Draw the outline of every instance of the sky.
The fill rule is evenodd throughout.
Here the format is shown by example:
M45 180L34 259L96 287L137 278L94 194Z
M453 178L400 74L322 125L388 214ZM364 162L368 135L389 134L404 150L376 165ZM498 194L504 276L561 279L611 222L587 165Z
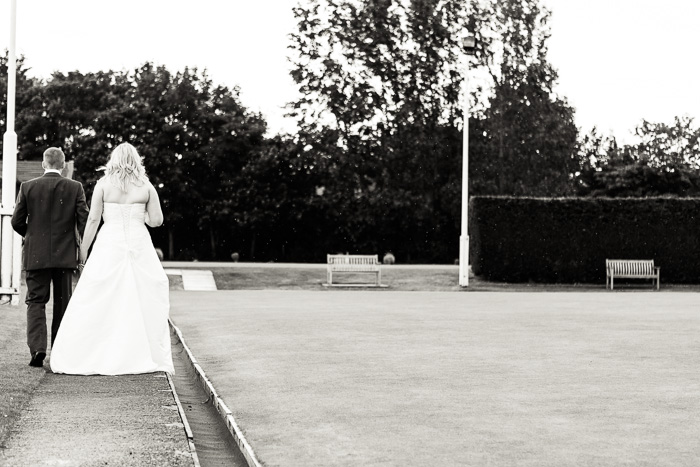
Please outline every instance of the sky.
M187 2L179 0L124 0L116 1L74 0L17 0L17 53L25 55L32 76L47 79L53 71L131 70L149 61L176 71L188 66L207 70L213 83L240 87L242 103L252 110L262 112L272 132L294 132L294 122L284 117L284 105L297 97L297 90L289 74L288 37L295 27L292 9L297 0L201 0ZM700 0L542 0L552 10L549 60L559 72L559 83L556 89L576 110L576 124L585 133L595 125L605 134L612 134L622 142L634 142L633 129L644 118L651 121L672 123L674 117L684 115L696 118L696 126L700 125L700 35ZM0 50L9 47L10 0L0 3Z
M672 123L675 116L686 115L695 118L695 127L700 126L700 28L697 23L700 16L700 2L695 0L544 0L552 12L550 24L552 36L549 42L549 60L559 71L558 93L566 97L576 111L577 126L587 133L594 124L606 134L611 133L623 142L634 142L633 129L644 119L655 122Z

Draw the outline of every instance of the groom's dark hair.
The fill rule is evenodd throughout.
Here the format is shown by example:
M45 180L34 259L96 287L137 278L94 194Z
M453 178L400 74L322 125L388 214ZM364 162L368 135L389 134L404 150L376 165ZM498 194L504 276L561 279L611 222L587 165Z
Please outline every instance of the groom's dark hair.
M63 152L60 148L54 147L50 147L45 151L43 155L43 159L47 166L52 169L63 169L65 165L65 156Z

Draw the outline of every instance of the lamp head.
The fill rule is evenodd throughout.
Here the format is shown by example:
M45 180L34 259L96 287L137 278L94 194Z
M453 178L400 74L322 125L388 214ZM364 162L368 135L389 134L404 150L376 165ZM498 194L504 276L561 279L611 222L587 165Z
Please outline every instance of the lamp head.
M472 55L475 53L476 41L476 39L474 35L470 33L466 36L462 38L462 45L465 50L467 54Z

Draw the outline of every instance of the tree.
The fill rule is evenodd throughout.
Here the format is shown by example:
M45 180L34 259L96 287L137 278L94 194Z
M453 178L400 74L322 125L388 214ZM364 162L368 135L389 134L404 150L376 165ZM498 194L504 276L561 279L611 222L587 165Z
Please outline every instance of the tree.
M28 76L29 69L25 64L25 57L19 56L16 63L15 126L18 142L18 160L32 160L41 159L43 152L43 142L42 138L45 131L41 117L43 111L41 93L43 83L39 80ZM7 128L7 100L8 82L7 84L9 54L6 50L4 56L0 56L0 96L4 96L0 101L0 127L4 132ZM0 140L0 150L3 144Z
M675 117L673 124L655 123L644 120L635 128L635 134L640 140L637 144L631 145L629 149L635 159L648 161L649 166L660 167L669 165L676 166L687 166L696 169L700 168L700 127L695 128L693 124L694 119L687 116L682 117Z
M661 169L640 163L621 165L622 166L613 166L594 173L587 194L591 196L620 197L647 197L664 196L683 197L700 195L700 173L696 170L690 169L686 166L668 167Z
M46 83L22 78L22 94L18 99L18 130L20 142L20 157L39 159L48 145L62 147L69 159L75 159L76 178L84 183L89 196L101 173L97 169L107 163L112 148L124 141L134 144L143 158L150 180L158 189L166 216L165 228L153 232L155 242L168 245L169 258L218 257L220 244L224 247L234 222L232 210L226 208L234 195L231 188L241 185L228 183L234 179L240 182L240 172L263 144L266 125L262 117L245 109L240 102L237 89L231 90L223 86L214 86L206 73L187 68L174 74L165 68L147 63L132 72L54 73ZM20 77L26 77L26 68L20 67Z
M645 120L634 130L640 142L619 147L613 138L600 136L595 129L581 140L581 169L577 177L579 194L591 196L630 197L661 196L700 196L700 146L698 142L700 138L700 129L693 128L693 119L686 117L675 117L674 124L652 123Z
M461 55L456 37L459 26L467 21L464 9L460 2L334 1L311 1L294 9L299 23L292 47L299 58L292 73L304 96L293 107L302 122L300 138L312 147L331 182L323 188L330 215L339 214L337 225L346 225L345 219L355 219L356 223L337 233L340 248L358 247L393 249L406 248L404 258L421 250L424 261L435 251L425 248L426 242L441 244L437 239L443 235L455 235L452 222L440 222L450 215L443 212L442 188L458 161L454 148L460 140L458 129ZM449 225L450 233L442 232L442 225Z
M234 196L230 199L230 209L234 211L236 235L239 247L247 244L248 250L240 252L250 260L299 261L319 261L325 259L320 254L328 226L324 213L324 202L317 189L323 184L314 156L289 137L277 136L267 140L259 149L255 157L251 157L241 171L239 178L232 180ZM310 244L319 247L309 249Z
M164 67L155 67L148 62L131 74L120 74L116 81L127 85L124 99L106 116L102 132L110 138L108 148L122 141L129 141L139 149L152 182L158 187L166 215L165 219L169 258L180 257L184 259L220 256L217 245L228 237L229 226L233 221L232 211L223 209L232 195L226 181L237 178L242 167L262 143L266 125L261 116L250 112L240 104L238 89L230 90L223 86L214 86L206 73L187 68L174 74Z
M479 13L481 26L477 31L477 38L484 46L479 57L492 82L493 93L483 114L483 140L472 158L478 180L497 180L496 186L486 185L480 193L540 196L558 196L570 194L573 190L572 177L577 168L576 148L577 130L574 121L574 110L552 90L558 77L556 71L547 60L547 41L551 35L548 23L550 12L537 1L508 0L486 3Z
M390 249L407 259L423 261L448 260L456 255L460 193L462 108L460 100L465 56L458 40L465 30L477 31L479 45L476 58L477 68L489 68L494 96L487 102L472 97L481 113L474 121L470 151L474 165L469 168L475 192L537 194L547 191L561 195L571 191L571 174L576 167L576 132L571 108L551 92L557 74L545 61L548 13L535 1L473 2L426 0L308 0L293 10L298 22L298 31L292 35L292 47L297 57L292 74L302 94L291 110L301 121L300 140L313 151L331 182L325 186L324 198L331 216L337 212L358 222L336 235L344 241L345 248Z

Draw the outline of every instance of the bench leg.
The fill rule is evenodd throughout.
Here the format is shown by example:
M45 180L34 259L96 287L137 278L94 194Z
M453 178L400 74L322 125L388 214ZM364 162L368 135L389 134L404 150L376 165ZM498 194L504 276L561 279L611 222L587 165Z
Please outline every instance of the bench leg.
M614 288L614 277L615 276L611 275L610 280L610 290L613 290Z
M332 285L332 278L333 274L332 271L329 271L328 274L328 284L331 285Z
M381 270L378 270L377 273L377 286L381 286Z

